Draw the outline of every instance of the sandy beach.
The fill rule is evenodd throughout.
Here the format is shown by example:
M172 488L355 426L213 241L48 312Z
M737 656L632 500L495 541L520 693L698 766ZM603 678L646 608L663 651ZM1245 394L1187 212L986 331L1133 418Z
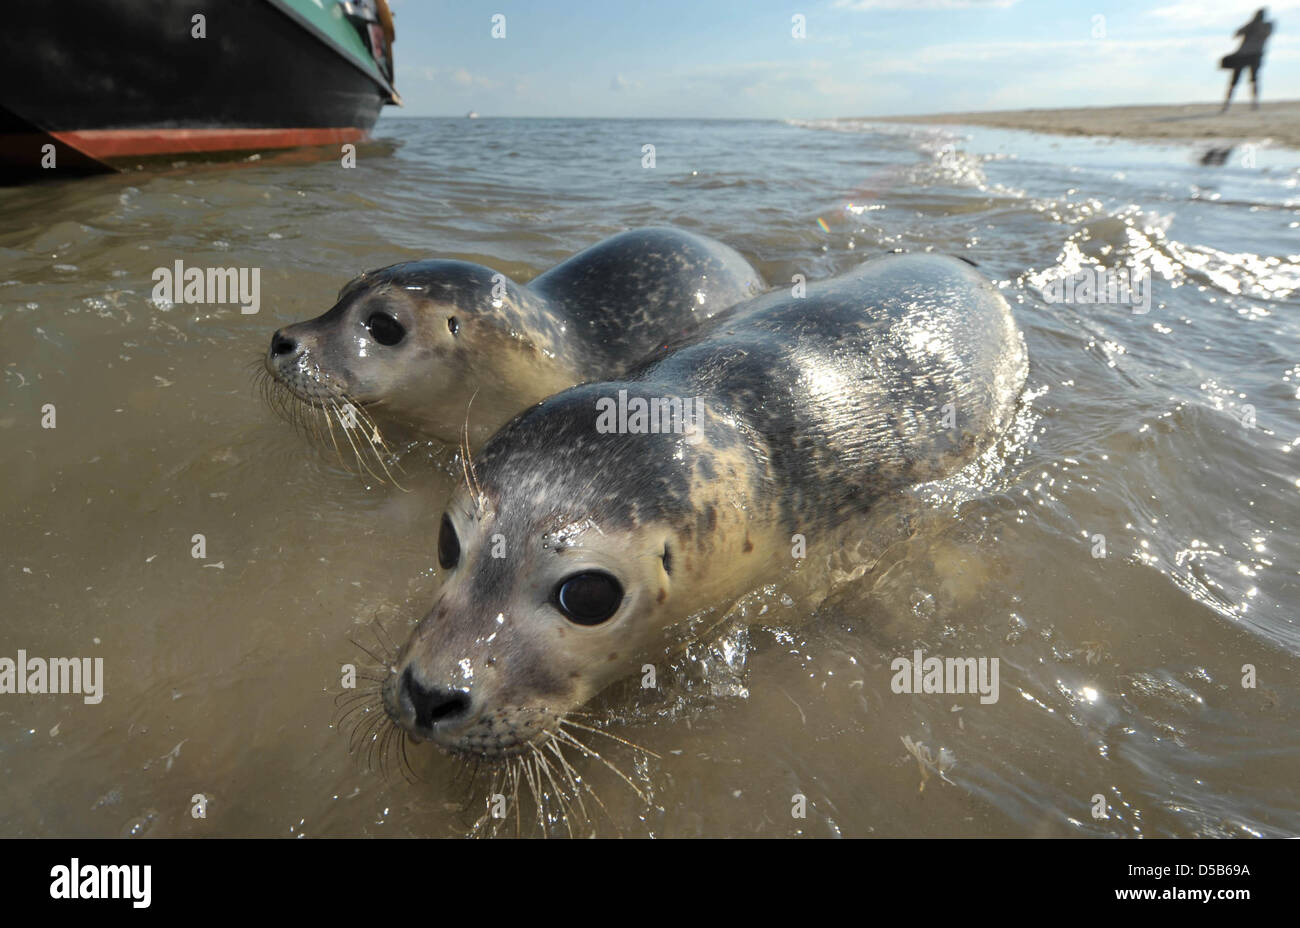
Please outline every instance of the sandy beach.
M1250 109L1248 86L1244 98L1240 94L1227 114L1220 114L1221 104L1204 103L1173 105L1024 110L886 117L879 118L886 122L974 125L1025 130L1065 135L1109 136L1130 139L1183 140L1192 141L1268 142L1292 148L1300 148L1300 100L1261 103L1259 110Z

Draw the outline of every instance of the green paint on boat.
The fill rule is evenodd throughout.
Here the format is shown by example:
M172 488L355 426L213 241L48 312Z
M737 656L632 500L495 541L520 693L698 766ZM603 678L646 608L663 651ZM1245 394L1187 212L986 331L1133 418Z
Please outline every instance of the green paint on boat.
M355 28L347 19L337 0L268 0L275 5L293 12L316 28L321 35L340 51L344 53L387 89L391 85L375 63L368 49Z

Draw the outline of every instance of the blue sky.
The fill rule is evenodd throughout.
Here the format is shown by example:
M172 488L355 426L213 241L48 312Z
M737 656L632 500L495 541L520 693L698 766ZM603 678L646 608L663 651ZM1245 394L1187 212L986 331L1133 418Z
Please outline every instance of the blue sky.
M1221 100L1226 83L1216 61L1236 47L1231 35L1257 8L1258 0L1163 0L1115 3L1067 0L821 0L814 2L745 0L390 0L396 23L397 84L407 106L390 115L520 116L809 118ZM1284 0L1267 5L1277 26L1260 76L1264 99L1300 98L1300 0ZM506 38L492 39L492 15L504 14ZM793 15L805 16L806 39L791 37Z

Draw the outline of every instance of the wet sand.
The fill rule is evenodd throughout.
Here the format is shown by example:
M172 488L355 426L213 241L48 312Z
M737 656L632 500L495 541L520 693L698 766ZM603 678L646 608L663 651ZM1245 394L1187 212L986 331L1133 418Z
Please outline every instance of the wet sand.
M1136 140L1149 139L1198 141L1227 140L1235 143L1267 141L1285 147L1300 148L1300 101L1265 102L1256 111L1250 108L1248 86L1239 84L1237 95L1228 113L1220 114L1221 103L1064 109L1043 109L886 117L880 117L874 121L908 123L974 125L1066 135L1107 136Z

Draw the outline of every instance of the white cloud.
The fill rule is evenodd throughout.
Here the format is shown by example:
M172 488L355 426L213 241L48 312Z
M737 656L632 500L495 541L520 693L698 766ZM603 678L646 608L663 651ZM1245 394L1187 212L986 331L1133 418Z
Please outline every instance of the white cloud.
M449 70L435 67L402 64L398 66L398 77L417 78L432 83L442 84L449 89L464 89L491 90L500 86L500 81L474 74L462 67Z
M797 95L806 102L823 103L828 100L854 99L862 95L863 85L856 80L842 81L835 77L831 63L824 60L800 61L759 61L701 66L682 76L690 94L729 97L742 96L756 98Z
M466 69L462 67L454 70L451 74L452 81L459 86L464 87L479 87L485 89L489 89L496 86L496 82L485 77L473 74Z

